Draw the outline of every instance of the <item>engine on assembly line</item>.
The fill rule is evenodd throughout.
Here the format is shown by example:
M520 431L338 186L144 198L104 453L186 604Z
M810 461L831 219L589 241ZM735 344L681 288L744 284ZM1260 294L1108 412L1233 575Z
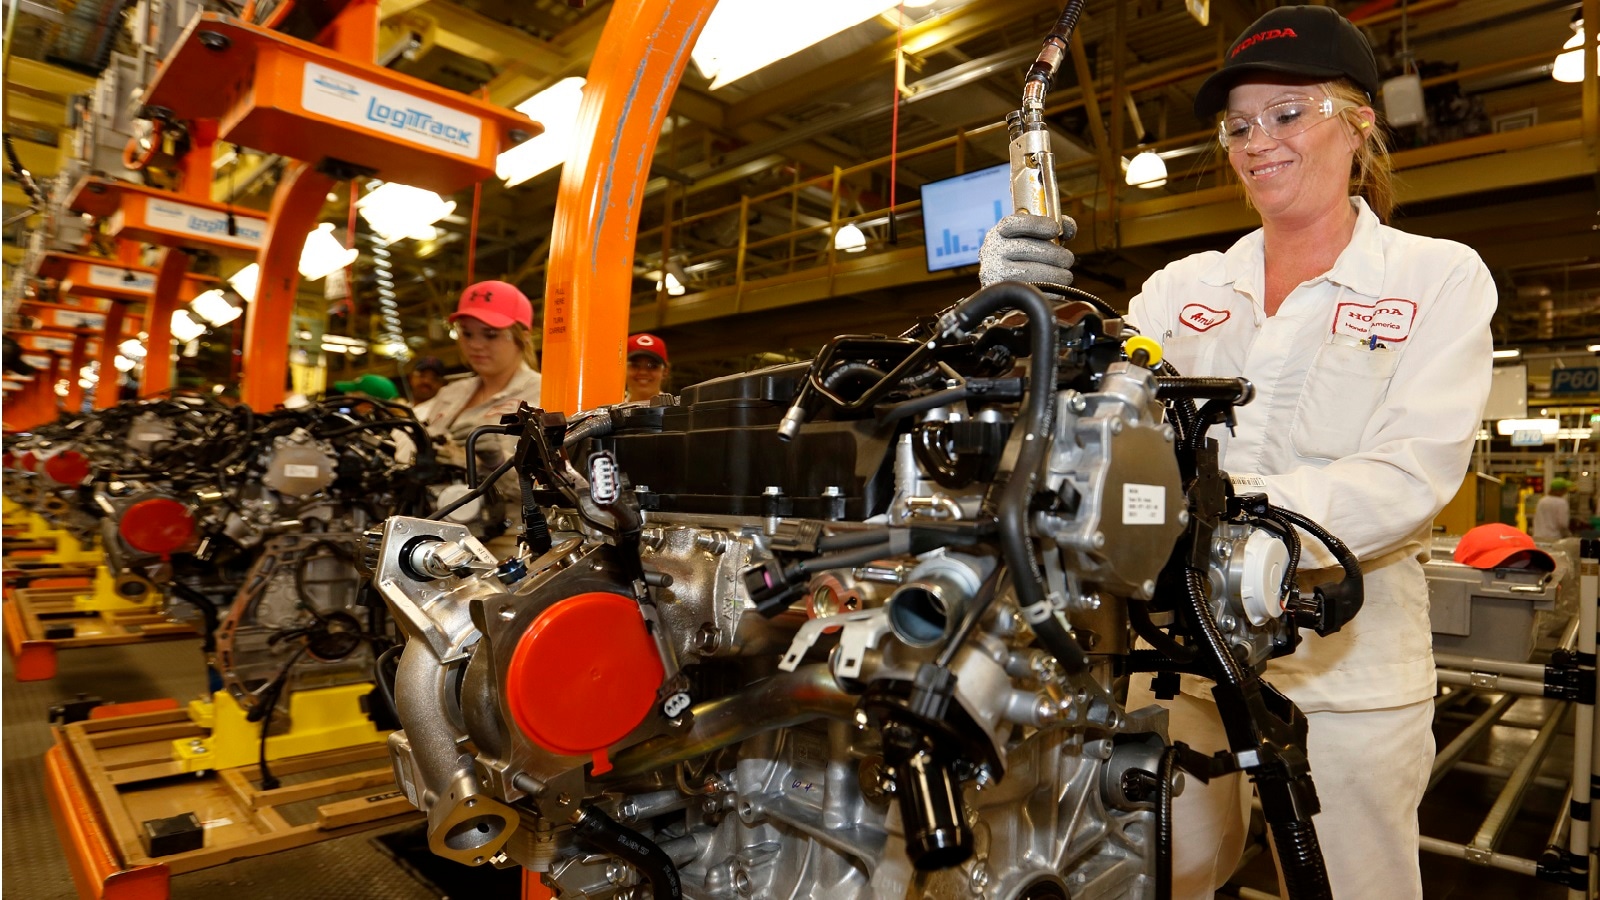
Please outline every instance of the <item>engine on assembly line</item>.
M1053 306L1031 286L994 285L898 337L837 337L813 360L704 382L647 407L606 407L572 419L525 408L501 429L519 436L517 454L497 474L522 480L526 529L518 554L498 559L459 524L398 516L369 533L366 563L407 639L392 685L402 727L389 741L401 787L426 817L431 850L466 864L523 865L569 897L1045 898L1162 896L1177 770L1201 778L1243 768L1258 785L1292 884L1316 885L1321 866L1309 815L1316 810L1299 711L1259 677L1271 658L1294 651L1300 628L1334 631L1361 606L1359 569L1335 537L1259 495L1234 495L1205 434L1253 393L1244 380L1184 378L1157 364L1160 349L1088 302ZM1214 680L1232 746L1215 757L1169 743L1162 708L1125 708L1128 675L1189 673ZM1302 530L1318 537L1347 569L1344 582L1304 593L1295 582Z
M197 618L215 688L226 690L253 714L277 704L286 718L288 697L296 688L370 681L375 656L392 641L383 603L372 594L356 563L362 531L389 516L433 510L452 481L463 491L464 471L435 463L430 441L408 409L339 396L306 407L262 412L188 396L130 401L8 439L7 493L53 521L72 524L86 545L99 538L107 597L93 598L100 606L161 607L179 618ZM402 454L399 448L408 444L422 453Z

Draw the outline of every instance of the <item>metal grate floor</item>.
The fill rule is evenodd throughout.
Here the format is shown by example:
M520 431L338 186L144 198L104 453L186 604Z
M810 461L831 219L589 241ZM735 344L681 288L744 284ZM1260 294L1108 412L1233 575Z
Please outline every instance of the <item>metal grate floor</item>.
M181 701L200 695L206 682L197 642L169 642L140 646L134 645L60 653L58 677L48 682L18 683L10 659L5 659L0 701L0 759L4 766L0 787L0 815L5 839L0 845L0 888L6 897L25 897L34 900L76 900L77 894L61 851L44 794L42 760L51 743L47 709L53 704L81 692L114 703L174 696ZM172 878L172 900L212 900L221 894L233 900L435 900L439 893L421 884L370 842L381 830L346 837L274 855L249 859Z

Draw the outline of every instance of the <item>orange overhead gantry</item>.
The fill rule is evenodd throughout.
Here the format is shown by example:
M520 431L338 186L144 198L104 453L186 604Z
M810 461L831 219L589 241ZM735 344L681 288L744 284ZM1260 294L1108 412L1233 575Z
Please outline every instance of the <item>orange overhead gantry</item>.
M659 135L681 77L715 0L640 0L613 5L592 62L580 110L573 155L563 165L554 219L545 299L542 396L545 407L569 413L621 401L635 244L646 183Z
M213 12L199 15L180 38L143 96L144 115L159 120L216 121L218 139L300 161L289 169L274 196L257 258L261 273L256 297L247 309L242 400L255 408L270 409L282 401L301 248L335 182L349 178L374 177L448 194L493 175L498 154L543 130L524 115L373 64L380 9L377 0L349 0L312 43ZM153 348L161 325L152 314L149 329Z

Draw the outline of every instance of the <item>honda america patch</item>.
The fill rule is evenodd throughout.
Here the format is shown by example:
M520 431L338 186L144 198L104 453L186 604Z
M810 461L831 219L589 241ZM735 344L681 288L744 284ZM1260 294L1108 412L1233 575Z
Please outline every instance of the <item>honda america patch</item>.
M1231 317L1231 311L1219 311L1197 303L1190 303L1181 308L1178 319L1181 323L1197 331L1203 332L1223 323Z
M1351 336L1384 344L1398 344L1408 339L1417 311L1417 304L1413 301L1390 297L1374 304L1346 303L1337 304L1331 331L1335 334Z

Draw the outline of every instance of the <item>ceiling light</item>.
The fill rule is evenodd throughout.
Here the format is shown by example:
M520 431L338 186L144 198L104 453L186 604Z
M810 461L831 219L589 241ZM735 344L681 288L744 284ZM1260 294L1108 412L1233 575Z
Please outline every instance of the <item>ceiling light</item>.
M79 374L81 379L87 380L92 383L98 381L98 377L97 364L91 363L80 368Z
M245 301L250 302L254 300L258 291L260 269L257 264L251 263L237 272L229 278L228 282Z
M54 393L59 397L65 397L68 395L70 388L68 381L64 380L59 380L54 388Z
M133 360L142 360L146 354L146 349L138 339L130 338L121 343L118 347L119 352L124 356Z
M1496 350L1492 351L1492 359L1515 359L1519 357L1521 351L1517 349L1505 349L1503 350Z
M768 0L720 0L712 11L691 53L695 66L712 82L709 89L716 90L774 62L789 56L897 6L884 0L815 0L802 4L776 6Z
M215 328L228 324L238 318L242 312L242 308L231 303L221 289L213 289L200 294L190 305L191 312Z
M1127 166L1125 180L1128 185L1148 189L1160 187L1166 184L1168 172L1163 159L1155 151L1147 150L1136 155Z
M833 244L835 249L851 253L863 251L866 247L866 239L862 230L853 223L849 223L840 228L835 234Z
M182 343L187 343L196 339L207 330L205 325L195 320L186 309L174 310L171 319L171 326L170 330L173 338Z
M378 235L388 244L403 238L430 240L436 237L437 233L432 224L452 213L456 206L455 201L446 201L436 192L392 182L385 184L359 199L356 205L361 215Z
M1600 352L1600 344L1591 344L1587 346L1587 350L1591 352Z
M563 79L518 105L516 109L544 127L542 133L499 155L496 161L496 175L504 180L507 186L515 186L563 163L571 153L575 140L585 78L573 76Z
M657 291L665 290L669 296L681 296L686 292L686 288L672 272L669 271L661 274L664 276L658 282Z
M345 248L332 233L334 225L325 221L308 233L299 259L298 270L303 278L314 281L322 279L333 272L347 267L353 263L358 255L356 248Z
M1557 419L1549 418L1538 418L1536 419L1502 419L1497 421L1496 426L1497 433L1504 436L1509 436L1518 431L1536 430L1548 435L1555 435L1560 429L1560 424Z
M133 370L138 364L136 361L124 355L118 354L114 359L114 364L117 370L123 372L127 372Z
M1563 44L1562 51L1556 58L1553 64L1551 73L1553 78L1559 82L1568 83L1578 83L1582 81L1583 71L1583 47L1585 36L1583 19L1579 18L1570 25L1576 33Z

